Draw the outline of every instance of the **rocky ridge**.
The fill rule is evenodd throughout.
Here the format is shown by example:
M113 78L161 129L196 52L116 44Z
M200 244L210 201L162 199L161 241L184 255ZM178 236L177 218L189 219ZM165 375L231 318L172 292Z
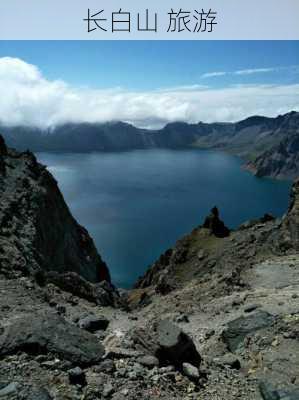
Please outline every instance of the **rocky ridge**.
M251 161L247 168L260 176L268 176L293 179L298 171L297 147L299 128L299 113L294 111L274 118L259 116L252 116L236 123L205 123L201 122L192 124L181 122L173 122L158 130L142 129L123 122L109 122L101 124L67 124L44 130L38 128L19 126L15 127L1 126L1 131L9 145L23 151L28 148L32 151L61 151L65 152L120 151L138 149L166 148L175 149L183 149L194 147L223 150L240 156L246 162Z

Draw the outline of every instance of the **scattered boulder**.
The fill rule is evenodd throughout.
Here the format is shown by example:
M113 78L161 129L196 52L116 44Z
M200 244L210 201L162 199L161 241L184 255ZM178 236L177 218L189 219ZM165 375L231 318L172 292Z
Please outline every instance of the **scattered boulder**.
M118 347L111 347L107 349L106 350L105 358L114 359L132 358L136 358L142 356L142 352L131 349L129 349Z
M189 363L199 368L201 361L201 357L196 348L192 339L176 325L168 320L162 320L152 325L146 328L148 329L136 328L131 332L131 336L136 348L145 353L155 357L159 360L159 365L164 366L173 366L180 370L183 363Z
M239 358L234 355L235 354L229 353L221 357L218 357L213 360L215 364L216 364L220 366L229 367L229 368L238 370L241 368L241 364Z
M156 331L157 333L157 342L159 347L156 353L156 355L162 364L166 365L168 364L176 366L181 367L184 362L190 363L195 366L199 367L201 362L201 357L198 352L191 338L184 332L178 327L167 320L163 320L158 323Z
M49 353L57 355L61 359L66 360L78 365L90 365L100 361L104 353L104 349L95 336L76 326L69 323L62 317L51 312L45 312L34 314L20 314L7 323L2 329L0 337L0 356L14 353L21 351L32 354Z
M105 360L103 360L100 364L95 367L96 368L96 372L98 372L111 373L115 371L115 364L113 360L107 359Z
M203 227L210 230L211 234L212 234L217 237L222 238L229 236L230 232L230 230L226 227L224 223L219 217L219 212L217 207L213 207L209 216L207 216L204 222Z
M108 383L105 384L103 389L102 396L106 398L112 395L114 391L112 384L108 382Z
M175 322L180 323L189 323L189 318L187 314L180 314L180 315L176 317Z
M68 372L69 380L71 384L85 386L86 384L86 379L84 371L79 367L75 367L75 368L69 370Z
M255 313L249 316L243 316L232 321L228 323L227 328L223 331L222 336L223 340L227 345L229 350L233 352L237 350L243 344L244 340L247 335L253 334L260 329L268 327L272 325L275 319L272 315L264 311L260 310Z
M139 357L137 360L138 363L149 368L153 368L159 366L159 360L154 356L148 355L144 355L146 356Z
M43 388L38 388L34 390L33 390L31 394L29 395L28 400L52 400L53 398L50 394L47 389Z
M10 384L6 385L3 386L5 387L0 388L0 398L3 397L5 397L13 394L17 392L19 388L19 384L16 382L11 382Z
M299 400L299 388L291 390L280 390L274 389L272 385L270 383L261 381L259 385L259 389L263 400Z
M249 305L244 308L244 312L247 313L249 313L256 310L256 309L261 307L261 304L251 304Z
M191 380L194 381L198 381L200 377L200 374L198 368L197 368L191 364L187 363L183 363L182 368L183 373Z
M109 320L103 316L98 316L90 315L83 318L78 321L78 326L81 328L93 333L99 330L106 330L109 324Z

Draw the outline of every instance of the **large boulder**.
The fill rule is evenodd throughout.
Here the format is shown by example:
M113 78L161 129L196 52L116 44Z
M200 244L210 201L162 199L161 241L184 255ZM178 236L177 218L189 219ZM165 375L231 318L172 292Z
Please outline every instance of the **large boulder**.
M90 314L79 319L78 324L79 327L93 333L94 332L101 330L106 330L109 324L109 320L103 316L96 316L92 314Z
M260 310L255 313L249 316L242 316L228 323L226 328L222 334L222 338L227 345L228 349L233 352L242 346L247 335L253 334L259 330L270 326L274 323L275 319L272 315L265 311Z
M74 325L69 323L62 317L50 311L36 314L25 313L16 316L0 327L0 357L22 351L34 355L42 353L50 353L63 360L67 360L76 365L91 365L99 362L104 354L104 349L95 336L88 332Z
M193 341L190 337L177 326L168 320L162 320L146 329L136 328L132 334L132 338L137 348L138 349L154 356L159 360L160 365L172 365L179 369L182 369L183 363L189 363L199 368L201 361L201 357L197 350Z
M156 356L158 357L162 364L171 364L176 366L180 366L184 363L189 363L195 366L199 367L201 362L201 358L191 338L177 326L167 320L163 320L158 323L157 328L157 339L159 347Z

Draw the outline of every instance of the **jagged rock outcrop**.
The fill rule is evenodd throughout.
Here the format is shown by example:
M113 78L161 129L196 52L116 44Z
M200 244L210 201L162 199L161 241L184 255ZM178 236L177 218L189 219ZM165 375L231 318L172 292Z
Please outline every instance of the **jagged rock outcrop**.
M230 231L229 230L225 225L223 221L219 218L219 212L217 207L213 207L209 216L207 216L204 222L203 227L210 230L210 233L215 236L221 238L229 236Z
M179 265L183 266L189 259L195 255L196 259L204 259L206 255L205 251L202 249L197 250L196 254L192 254L192 242L194 234L199 231L206 237L219 238L224 238L230 235L230 231L219 217L219 212L217 207L213 207L210 214L205 219L203 225L196 228L191 234L184 237L177 242L173 249L168 249L145 273L135 284L135 288L143 289L154 285L156 293L164 295L170 292L176 287L178 283L173 271Z
M91 282L98 282L104 280L111 281L108 268L99 255L86 229L81 226L75 221L66 204L55 180L45 167L38 163L34 155L29 152L20 153L6 148L3 138L0 135L0 272L8 276L14 277L18 274L31 274L41 269L45 271L55 271L60 273L69 272L74 272Z

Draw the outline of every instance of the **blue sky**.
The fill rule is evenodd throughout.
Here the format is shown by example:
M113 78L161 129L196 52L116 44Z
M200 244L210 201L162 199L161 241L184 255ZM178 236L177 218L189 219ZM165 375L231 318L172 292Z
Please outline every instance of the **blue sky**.
M298 69L291 68L299 65L299 41L293 41L120 41L87 41L83 42L73 41L1 41L0 46L0 56L7 56L20 58L27 62L38 66L48 79L62 79L74 85L87 85L100 88L106 88L119 86L129 89L152 89L182 85L207 84L214 86L223 86L233 83L294 83L299 81ZM246 75L237 75L229 74L217 77L203 79L202 75L212 72L229 72L252 69L268 69L275 68L272 72L258 72Z
M0 122L7 125L32 125L45 128L68 122L101 122L120 120L142 127L157 128L174 121L198 122L235 121L254 115L276 116L294 110L299 111L299 41L76 41L0 41L0 91L6 95L0 98Z

